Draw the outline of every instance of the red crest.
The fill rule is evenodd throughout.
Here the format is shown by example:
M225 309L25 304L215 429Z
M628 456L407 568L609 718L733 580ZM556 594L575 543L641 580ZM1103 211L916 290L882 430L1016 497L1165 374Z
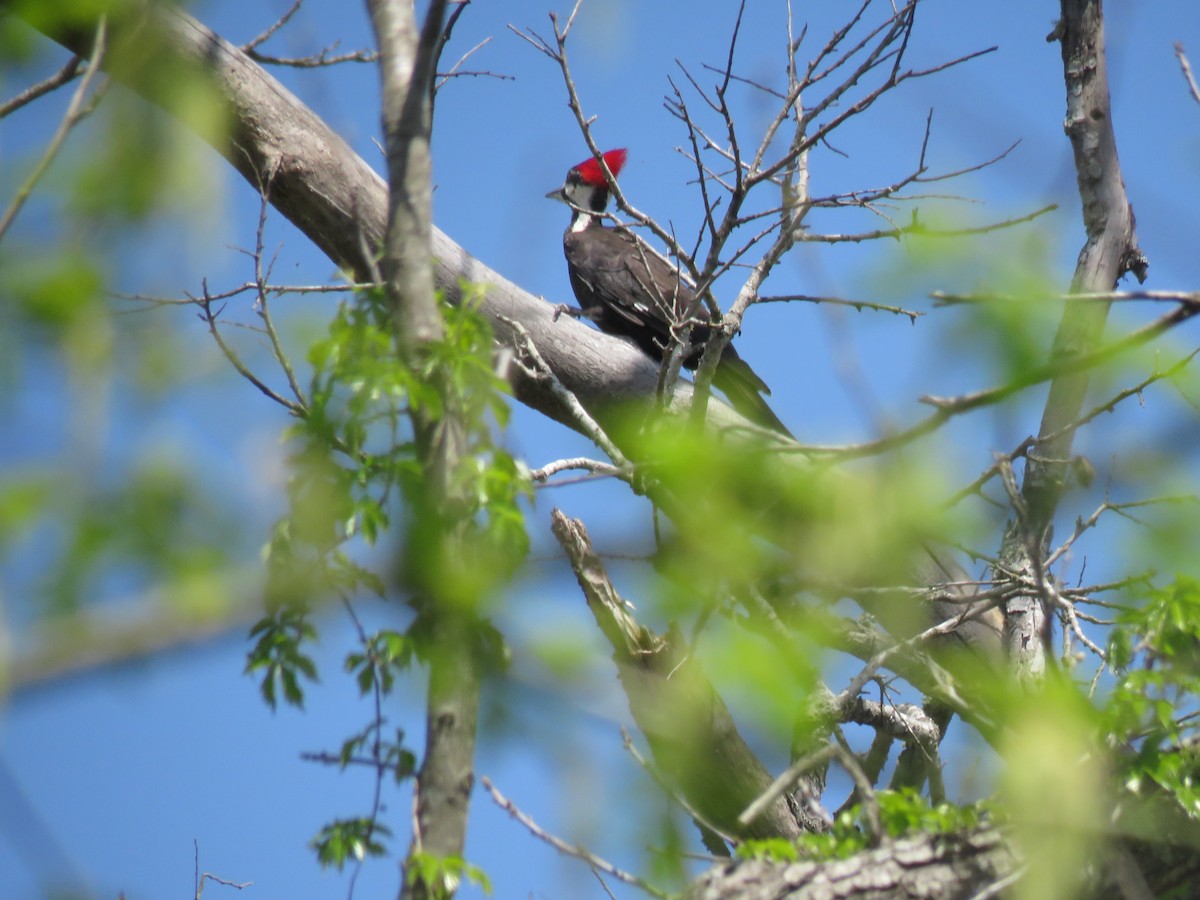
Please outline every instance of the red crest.
M608 185L603 171L596 158L590 158L578 164L575 168L583 182L591 186L602 187ZM609 151L603 154L603 158L614 178L618 176L627 159L628 153L627 149L622 148Z

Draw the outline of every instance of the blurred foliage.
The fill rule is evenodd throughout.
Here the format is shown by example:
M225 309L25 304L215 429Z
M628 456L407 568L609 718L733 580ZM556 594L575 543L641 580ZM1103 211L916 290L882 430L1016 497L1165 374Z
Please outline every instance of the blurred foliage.
M431 595L478 618L473 648L497 670L507 658L504 637L486 621L529 549L524 513L531 496L528 474L500 437L509 420L505 383L496 375L492 331L479 311L480 289L465 284L461 306L442 305L446 334L411 368L395 352L395 325L383 292L367 289L340 305L325 330L306 345L307 385L297 417L283 435L288 449L287 511L265 542L267 614L253 627L246 665L268 706L303 706L307 682L315 681L316 614L326 603L369 595L410 599ZM829 648L832 616L877 620L849 601L868 588L917 585L914 563L929 543L991 549L1010 509L996 481L988 486L993 501L945 507L963 465L982 472L993 458L947 452L939 435L874 460L838 465L834 453L799 459L657 423L630 443L643 488L661 512L649 587L637 597L639 619L677 624L739 718L779 758L798 728L806 738L828 724L805 706L824 678L844 676L848 662ZM1066 662L1034 693L993 677L970 682L975 702L997 717L987 737L1005 768L989 803L940 802L908 789L874 795L885 834L946 833L1002 819L1029 861L1020 896L1056 898L1074 895L1114 810L1126 796L1167 798L1191 819L1200 818L1196 724L1200 718L1200 584L1195 578L1194 421L1168 423L1186 440L1142 440L1112 466L1110 439L1098 440L1097 463L1122 477L1076 487L1059 529L1104 490L1144 499L1160 490L1188 498L1147 511L1130 538L1101 542L1098 563L1123 575L1159 567L1181 573L1166 585L1145 581L1117 593L1115 623L1088 630L1108 647L1109 674ZM57 161L43 190L50 203L28 234L11 233L0 247L0 368L5 388L39 376L40 350L76 385L119 384L161 398L179 363L172 332L132 339L103 292L118 278L112 235L208 202L216 174L211 156L149 103L112 91L86 123L86 144ZM59 456L23 460L0 481L0 557L7 561L29 540L43 537L35 589L43 612L65 614L135 586L164 585L175 602L202 605L245 537L235 499L214 495L196 462L124 451L120 482L96 476L99 451L69 447ZM903 239L900 259L863 276L888 294L946 283L1006 297L949 312L937 320L936 358L922 361L932 378L953 377L956 391L988 385L1024 386L1043 364L1062 306L1054 233L1034 226L954 243L916 230ZM412 777L418 758L379 710L408 673L432 652L424 622L405 613L405 625L360 633L344 660L344 672L377 713L330 754L340 767L366 764L398 784ZM466 426L467 446L450 480L463 508L442 509L412 432L414 411L436 420L452 412ZM848 856L870 843L862 804L838 816L829 832L801 842L745 841L739 855L783 860ZM338 868L389 852L390 833L374 814L326 824L312 843L321 864ZM636 800L657 805L637 822L656 878L681 880L687 834L657 791ZM212 136L228 126L209 84L194 72L158 74L162 101L192 128ZM1158 370L1163 341L1093 372L1098 403ZM112 0L25 1L22 14L72 24L123 12ZM487 886L486 876L463 861L416 855L409 875L451 889L465 880ZM573 635L536 649L555 681L582 668L587 645ZM32 32L0 14L0 53L13 63L34 60ZM136 47L113 48L120 67L156 66L162 47L143 32ZM1189 411L1199 399L1195 372L1185 368L1146 395L1178 394ZM991 409L997 421L1037 399L1040 386ZM888 672L874 682L889 701L913 690ZM1052 574L1064 586L1084 565L1069 555ZM963 223L922 209L926 230L954 228ZM447 546L444 524L464 521L461 546ZM5 167L17 172L41 150L35 146ZM997 432L1016 445L1029 423ZM785 647L775 619L788 615Z
M407 859L407 876L409 884L422 882L430 892L431 900L448 900L463 883L478 885L486 895L491 895L492 891L490 879L481 869L461 859L450 857L436 857L420 852L413 852Z
M123 479L108 485L44 464L9 473L0 484L0 561L15 563L13 556L36 541L39 569L22 580L29 588L23 609L44 616L63 617L117 598L129 601L133 592L150 591L173 606L202 616L231 605L219 588L241 534L232 514L197 484L194 473L162 458L149 457L132 464Z
M1131 793L1144 796L1153 793L1152 784L1171 795L1188 816L1200 822L1200 650L1200 580L1182 575L1166 586L1148 591L1143 604L1123 610L1109 640L1110 661L1118 676L1103 712L1102 725L1115 754L1114 762Z
M171 456L156 445L130 446L122 424L139 402L161 400L178 369L179 354L163 356L179 325L147 314L117 326L118 305L108 293L130 266L118 249L162 226L149 220L166 210L196 215L211 202L212 156L183 126L128 93L94 88L80 120L0 245L0 407L10 416L30 402L38 405L45 433L12 433L4 446L4 478L0 488L0 557L13 573L7 584L18 592L6 598L21 622L51 613L56 621L118 601L164 603L202 618L238 608L242 599L224 595L245 537L232 499L212 489L198 452ZM4 93L15 93L62 65L67 59L19 19L50 29L92 28L98 11L124 16L127 4L73 0L62 3L17 2L0 14ZM6 118L3 209L46 151L46 141L80 82L73 81ZM193 106L217 107L207 80L179 71L163 87L194 95Z
M390 837L391 832L387 827L370 818L337 819L324 827L311 843L322 866L333 867L340 871L349 862L361 862L368 857L384 857L388 851L381 839Z
M1014 832L1014 843L1028 867L1022 882L1022 896L1052 900L1075 896L1084 883L1087 862L1094 858L1098 838L1096 825L1109 819L1115 797L1102 748L1096 742L1094 732L1095 712L1077 686L1063 678L1051 677L1032 702L1011 689L1007 692L1008 713L1001 753L1006 762L999 801Z
M91 130L102 132L88 141L91 152L75 156L70 180L56 184L70 213L87 226L101 231L118 229L128 221L139 222L151 215L182 211L192 215L212 200L212 185L222 177L211 151L175 120L164 117L159 110L133 94L117 91L104 98L104 114ZM203 84L181 80L179 85L188 85L188 95L179 104L194 111L184 117L214 118L217 114L216 99Z
M288 514L277 524L266 550L268 614L251 631L257 642L247 656L246 672L258 677L263 698L274 709L280 694L289 705L303 706L305 682L319 679L307 646L317 639L312 613L327 597L349 603L362 592L401 598L416 606L428 599L462 609L476 624L462 637L475 643L474 659L492 666L502 665L507 655L502 637L484 618L493 599L522 561L529 547L520 503L530 495L529 477L493 435L507 423L506 385L494 371L492 330L478 308L482 293L466 286L461 306L442 305L445 337L424 347L418 369L408 366L396 351L393 313L382 290L368 288L340 305L326 332L309 346L311 376L294 425L286 433L291 447ZM336 757L340 765L366 765L374 769L378 784L388 773L397 784L414 774L417 756L404 745L404 733L385 739L384 703L415 660L428 661L439 645L427 632L429 620L417 614L405 632L387 629L369 635L359 628L360 646L345 655L345 668L363 696L373 698L375 714L362 730L344 740ZM449 474L450 493L462 506L451 510L431 488L436 476L414 435L414 412L436 423L452 414L465 430L465 447L456 468ZM368 816L329 823L312 842L321 864L338 867L385 853L375 812ZM407 866L431 885L487 880L464 861L418 855ZM378 541L395 539L403 534L399 561L381 563L369 553ZM445 540L451 529L460 540L452 549Z
M993 821L994 811L988 803L955 804L949 803L931 804L929 800L912 789L878 791L873 797L883 829L881 837L900 838L917 834L948 834L973 830ZM827 833L806 835L798 844L774 839L745 841L737 850L737 857L790 862L801 858L816 859L844 859L872 846L873 842L865 821L863 805L859 804L840 813Z
M669 515L672 523L658 562L671 574L665 591L681 591L679 610L686 609L715 582L736 592L762 586L785 574L843 586L909 583L915 553L923 541L968 530L964 514L943 510L938 501L947 492L935 468L919 460L898 460L881 467L860 467L852 473L834 467L797 465L794 457L781 456L768 447L732 446L721 437L672 427L670 423L655 430L638 452L647 459L645 468L655 487L650 494Z

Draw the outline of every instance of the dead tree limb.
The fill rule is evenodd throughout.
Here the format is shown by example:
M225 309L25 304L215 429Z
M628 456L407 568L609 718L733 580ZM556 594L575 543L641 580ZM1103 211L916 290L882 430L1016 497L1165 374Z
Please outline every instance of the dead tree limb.
M567 556L599 627L613 648L613 657L635 721L647 739L661 768L670 775L686 800L703 818L703 823L721 834L742 838L796 838L808 831L824 830L820 820L805 818L806 810L781 795L745 827L738 823L738 815L771 786L772 777L739 734L729 711L686 648L680 634L657 635L634 620L626 601L615 591L581 521L570 519L557 509L552 512L552 530Z
M1102 10L1100 0L1062 0L1062 18L1049 38L1060 40L1067 99L1065 128L1074 153L1086 237L1072 282L1072 292L1099 293L1113 290L1120 278L1130 271L1143 281L1148 263L1137 242L1132 211L1120 171L1108 84ZM1074 429L1066 427L1078 419L1090 383L1090 370L1068 371L1052 380L1036 443L1027 456L1022 484L1014 505L1016 513L1003 538L1000 557L1005 569L1042 584L1048 576L1042 564L1054 515L1068 479ZM1038 681L1044 672L1047 642L1048 610L1043 592L1022 592L1005 605L1006 643L1019 679ZM1070 303L1065 306L1050 356L1061 361L1087 355L1100 343L1107 319L1109 303Z

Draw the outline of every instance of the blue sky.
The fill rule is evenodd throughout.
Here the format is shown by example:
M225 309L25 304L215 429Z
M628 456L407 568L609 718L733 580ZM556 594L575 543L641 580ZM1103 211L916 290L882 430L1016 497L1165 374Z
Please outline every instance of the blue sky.
M370 784L299 760L300 751L330 749L367 719L369 708L336 676L352 632L335 616L324 623L319 659L327 678L310 693L307 712L268 712L241 671L247 644L239 633L200 646L10 695L0 715L0 881L9 897L34 898L55 885L81 886L95 896L141 898L187 895L196 841L202 870L254 885L239 896L266 898L343 897L347 878L320 870L304 845L326 819L367 809ZM905 243L803 247L782 266L770 289L878 299L928 311L927 293L1005 281L1015 268L1043 271L1065 288L1082 238L1069 145L1062 132L1063 92L1058 45L1045 43L1054 4L977 4L932 0L922 6L909 63L924 66L997 44L998 51L941 76L913 82L836 140L838 151L813 153L813 193L892 182L914 166L926 113L934 110L929 167L942 172L976 164L1021 141L1007 160L950 188L979 202L954 206L962 222L979 224L1060 204L1037 228L934 248ZM615 499L612 486L592 484L540 493L531 517L535 562L514 587L501 619L518 657L509 685L490 693L478 769L549 829L581 840L619 865L637 868L663 803L623 804L613 798L654 795L650 781L622 751L619 727L629 719L607 659L567 570L554 560L547 525L552 504L583 518L606 550L635 549L650 530L644 504ZM159 342L181 367L164 391L144 391L127 370L102 383L78 383L60 350L31 337L0 383L0 464L10 473L83 464L101 481L118 479L147 460L166 459L199 473L213 497L234 502L233 561L251 566L283 501L279 433L286 416L228 371L190 310L119 314L114 325ZM585 153L555 67L505 27L510 23L549 34L544 2L477 3L464 15L447 58L493 35L468 65L515 78L462 78L439 94L434 144L436 224L473 254L526 288L555 302L570 298L559 242L566 211L542 198ZM883 417L894 426L922 416L919 397L986 385L986 340L950 354L940 351L972 325L960 311L937 312L917 322L886 315L781 304L752 309L737 346L774 390L773 407L803 442L836 443L874 436ZM735 5L715 2L590 2L574 27L573 72L599 144L631 149L622 184L635 205L689 234L698 213L678 124L661 107L678 59L704 80L701 63L723 60ZM1150 289L1195 289L1200 281L1195 252L1200 186L1200 106L1188 97L1171 44L1181 40L1200 63L1200 8L1191 0L1106 3L1114 113L1124 174L1151 267ZM70 235L56 191L29 210L13 240L92 239L111 249L114 289L176 296L247 279L248 261L233 248L252 246L258 197L207 150L196 146L187 195L129 235ZM492 876L498 897L603 897L591 873L531 838L477 790L467 856ZM1100 470L1121 475L1140 442L1171 450L1197 446L1195 411L1169 391L1152 391L1080 438ZM377 91L374 69L347 65L332 72L276 72L379 169ZM963 484L1036 428L1040 393L1006 411L957 424L918 451L945 460L948 484ZM309 53L336 38L348 50L371 43L361 5L309 0L299 20L266 48L284 56ZM36 612L40 539L55 540L50 526L0 557L0 595L13 647ZM783 5L751 2L738 53L739 69L767 81L780 78ZM578 436L517 407L508 440L531 465L596 451ZM267 245L279 248L277 278L294 284L330 280L333 267L278 217L271 218ZM0 124L0 164L15 166L54 129L64 97ZM197 15L237 44L262 30L287 4L197 3ZM556 681L534 648L548 634L579 646L580 669ZM422 686L417 675L387 714L420 747ZM807 47L819 46L842 4L797 4L797 19L811 14ZM287 328L310 333L329 300L286 300ZM397 882L392 862L367 865L356 896L385 896ZM408 795L402 791L386 801L398 854L407 842ZM822 232L867 227L859 214L827 213L809 223ZM115 606L139 580L116 575L97 592L99 602ZM1089 578L1104 569L1106 543L1126 539L1120 527L1106 533L1089 563ZM647 573L632 565L617 568L621 588L634 597ZM1065 509L1066 520L1093 508L1105 489L1103 476L1094 492ZM33 74L0 71L3 97L13 95ZM401 621L393 609L368 605L364 615L379 624ZM739 97L747 124L766 114L748 93ZM1121 309L1116 325L1145 321L1154 311ZM1165 346L1190 349L1195 325ZM40 71L61 63L62 54L48 50ZM86 128L71 153L88 154ZM206 897L232 891L209 884Z

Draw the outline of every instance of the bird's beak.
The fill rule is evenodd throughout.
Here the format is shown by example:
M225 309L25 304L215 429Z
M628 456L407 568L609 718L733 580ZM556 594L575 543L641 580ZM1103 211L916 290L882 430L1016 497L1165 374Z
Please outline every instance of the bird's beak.
M566 203L568 202L565 193L564 188L559 188L549 192L545 196L546 198Z

